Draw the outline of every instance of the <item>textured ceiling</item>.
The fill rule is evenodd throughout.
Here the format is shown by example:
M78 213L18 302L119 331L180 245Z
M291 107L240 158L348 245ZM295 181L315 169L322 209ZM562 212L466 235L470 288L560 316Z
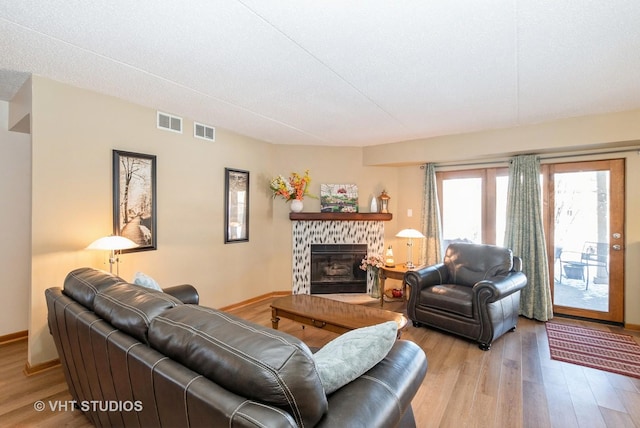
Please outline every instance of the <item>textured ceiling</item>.
M346 1L256 0L196 1L0 0L0 99L8 100L29 73L90 89L274 143L362 146L542 122L560 118L636 109L640 107L640 0L485 0Z

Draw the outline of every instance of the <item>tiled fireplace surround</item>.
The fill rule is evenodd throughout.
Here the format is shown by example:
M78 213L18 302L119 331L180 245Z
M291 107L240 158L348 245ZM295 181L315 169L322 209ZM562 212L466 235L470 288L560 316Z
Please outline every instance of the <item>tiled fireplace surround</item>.
M293 275L293 294L310 294L311 288L311 244L367 244L367 253L382 254L384 249L384 222L367 220L350 221L336 220L313 220L311 221L292 221L293 257L292 263ZM368 275L367 282L367 292L371 292L372 278Z

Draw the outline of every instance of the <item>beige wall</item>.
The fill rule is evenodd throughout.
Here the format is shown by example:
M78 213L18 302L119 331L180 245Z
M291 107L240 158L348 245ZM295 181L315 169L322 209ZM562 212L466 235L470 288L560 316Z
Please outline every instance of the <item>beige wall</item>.
M626 220L625 241L625 323L632 326L636 329L640 327L640 276L640 242L640 188L637 183L640 183L640 156L639 152L625 154L626 164L626 197L625 216Z
M119 270L122 277L130 281L137 270L147 273L164 286L187 282L197 286L203 304L217 308L285 287L270 279L274 245L271 200L260 185L271 172L272 145L217 129L215 143L192 138L192 121L184 120L184 135L156 129L156 111L34 76L32 124L33 135L32 232L32 274L29 350L29 364L34 365L57 357L46 324L45 288L62 285L65 275L74 268L88 266L107 269L105 253L84 249L91 241L112 232L112 197L111 166L113 149L157 155L158 250L124 254ZM250 242L224 245L223 217L224 167L245 169L251 172L251 193Z
M0 239L0 272L2 272L2 285L0 286L5 303L0 313L0 336L27 330L28 326L31 248L30 235L31 222L30 218L31 194L31 143L29 134L8 132L9 103L0 101L0 200L2 200L2 239Z
M391 197L389 206L392 213L396 212L399 191L397 183L397 169L392 167L368 167L362 165L362 148L292 146L276 145L272 170L274 176L281 174L288 177L292 172L303 173L308 168L312 179L309 192L316 196L320 196L320 184L347 184L354 183L358 185L359 197L359 212L370 212L371 197L377 197L385 188ZM290 205L280 198L273 201L274 221L274 236L278 241L279 259L286 260L286 265L287 284L291 284L291 256L292 252L291 231L292 226L288 216ZM394 215L393 221L385 222L385 241L394 239L398 223ZM320 199L304 198L304 211L315 212L320 211ZM264 182L264 188L268 188L268 182Z
M640 141L640 109L624 112L564 119L540 124L462 134L444 136L368 147L364 149L364 164L369 165L401 165L434 162L440 163L467 160L475 161L499 157L506 158L515 154L565 152L570 151L628 146L636 146Z
M104 254L84 249L91 241L112 232L111 150L116 149L157 155L158 162L158 250L122 255L121 276L130 280L136 270L140 270L154 277L164 286L188 282L199 288L203 305L221 307L273 291L289 290L291 286L291 223L288 218L289 206L280 199L272 200L267 184L274 175L309 169L312 177L311 193L319 194L319 183L357 183L360 191L362 212L368 211L370 197L386 189L391 197L390 207L395 219L385 224L386 242L394 245L397 261L406 260L406 246L394 238L395 232L406 227L419 228L423 171L416 164L428 161L448 161L504 157L512 152L563 151L563 137L571 150L595 145L591 134L597 130L598 145L615 146L613 142L640 139L636 121L639 111L560 124L554 133L554 125L472 134L365 148L343 148L273 145L217 129L216 142L208 142L191 137L192 122L185 118L183 135L155 129L157 111L34 76L33 83L32 136L33 143L32 206L32 253L30 313L29 363L35 365L57 357L46 326L46 309L43 294L47 287L60 285L69 270L82 266L106 268ZM251 171L250 242L224 245L223 240L223 175L225 166ZM640 256L640 222L634 216L640 206L637 190L629 188L627 200L627 322L640 325L640 312L634 308L640 292L635 284L640 276L640 266L631 262ZM640 163L637 155L628 155L627 179L629 183L637 182ZM305 198L305 211L319 211L319 200ZM540 135L555 135L554 141L537 144ZM523 139L519 144L506 144L514 138ZM501 144L488 144L494 139ZM599 123L595 130L591 122Z

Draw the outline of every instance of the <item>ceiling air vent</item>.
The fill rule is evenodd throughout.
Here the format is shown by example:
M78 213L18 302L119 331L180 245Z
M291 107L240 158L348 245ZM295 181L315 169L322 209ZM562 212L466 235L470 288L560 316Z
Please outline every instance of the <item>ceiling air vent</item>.
M195 122L194 123L194 137L203 139L211 141L215 141L215 129L216 128Z
M161 129L179 133L182 133L182 118L172 115L165 113L157 111L157 127Z

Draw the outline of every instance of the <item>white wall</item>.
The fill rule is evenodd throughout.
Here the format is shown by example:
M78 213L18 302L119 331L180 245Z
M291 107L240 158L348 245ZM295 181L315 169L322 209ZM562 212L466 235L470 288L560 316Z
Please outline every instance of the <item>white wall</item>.
M0 101L0 198L2 205L0 221L2 230L0 242L0 271L2 275L1 290L4 304L0 314L0 336L14 333L28 329L30 278L31 244L30 234L31 222L31 135L8 131L8 118L9 106L7 102Z

